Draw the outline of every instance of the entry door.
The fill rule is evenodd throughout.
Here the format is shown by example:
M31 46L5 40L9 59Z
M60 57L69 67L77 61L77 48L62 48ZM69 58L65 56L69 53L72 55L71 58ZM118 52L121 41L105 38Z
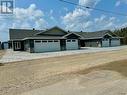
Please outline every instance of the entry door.
M21 42L14 42L15 51L16 50L21 49Z
M62 51L66 50L66 40L60 40L60 44L61 48Z

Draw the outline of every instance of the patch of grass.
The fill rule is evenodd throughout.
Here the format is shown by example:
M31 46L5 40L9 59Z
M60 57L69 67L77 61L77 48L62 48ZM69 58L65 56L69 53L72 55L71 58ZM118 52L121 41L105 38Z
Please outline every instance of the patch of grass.
M82 74L87 74L93 71L100 70L108 70L117 72L126 77L127 77L127 60L120 60L122 61L117 61L109 63L103 65L97 66L87 69L83 70L77 73Z

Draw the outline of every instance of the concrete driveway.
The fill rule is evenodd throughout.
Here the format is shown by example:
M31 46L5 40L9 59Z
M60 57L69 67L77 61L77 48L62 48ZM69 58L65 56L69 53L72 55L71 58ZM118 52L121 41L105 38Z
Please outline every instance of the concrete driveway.
M127 46L120 46L116 47L110 47L100 48L88 47L82 48L79 50L62 51L57 52L53 52L39 53L34 53L24 52L18 51L14 51L10 49L8 49L4 55L0 60L0 63L6 63L11 62L22 61L36 59L45 58L52 57L63 56L77 54L88 53L92 53L106 51L110 51L119 50L127 48Z

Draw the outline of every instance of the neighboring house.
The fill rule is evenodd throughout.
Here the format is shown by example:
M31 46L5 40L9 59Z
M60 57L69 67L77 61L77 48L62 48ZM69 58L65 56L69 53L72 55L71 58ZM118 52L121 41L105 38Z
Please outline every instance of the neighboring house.
M8 46L8 42L2 42L2 46L1 44L2 49L8 49L9 47Z
M81 48L82 47L109 47L118 46L122 45L120 44L122 37L120 37L115 34L109 30L102 30L104 31L90 32L75 32L78 34L82 36L83 38L80 39Z
M12 47L14 51L21 50L21 51L23 50L28 51L32 53L35 52L40 53L40 52L57 51L70 50L75 49L79 49L80 47L79 42L79 38L80 40L81 36L75 33L64 31L66 30L61 29L58 27L53 27L53 28L45 30L46 31L40 30L34 30L36 29L31 30L17 29L10 29L10 39L9 44L10 46L8 47Z
M53 28L45 30L38 30L32 29L34 30L18 29L10 29L10 37L9 46L11 49L12 47L14 51L28 51L32 53L36 52L39 53L41 52L56 51L73 50L80 49L80 47L104 47L115 46L119 46L120 44L120 37L119 37L113 33L109 31L105 31L91 32L74 32L66 31L58 27L53 27Z

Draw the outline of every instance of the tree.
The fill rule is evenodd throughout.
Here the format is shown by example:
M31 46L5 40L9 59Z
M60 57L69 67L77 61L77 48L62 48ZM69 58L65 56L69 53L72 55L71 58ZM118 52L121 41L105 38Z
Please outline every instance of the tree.
M114 33L121 37L125 37L122 39L122 41L123 44L127 44L127 27L119 29L118 29L114 31Z

